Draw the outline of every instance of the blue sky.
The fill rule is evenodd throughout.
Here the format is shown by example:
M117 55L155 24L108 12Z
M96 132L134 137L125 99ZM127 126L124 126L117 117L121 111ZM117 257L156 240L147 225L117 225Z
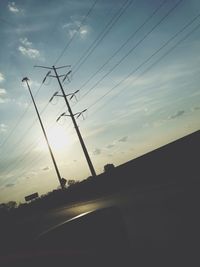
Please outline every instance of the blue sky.
M199 54L200 40L200 4L198 0L184 1L139 0L109 1L75 0L43 1L23 0L14 2L2 0L0 4L0 38L1 42L0 57L0 196L0 203L11 200L24 201L24 196L36 192L43 194L58 187L58 182L27 88L21 81L24 76L30 77L30 85L47 132L61 175L67 179L81 180L91 176L69 117L64 117L56 124L56 118L66 110L62 97L56 98L48 105L49 98L60 89L55 79L49 77L41 87L42 81L47 72L43 69L33 68L34 65L56 66L71 65L72 74L69 81L62 83L67 94L79 90L77 97L70 102L74 113L87 109L84 115L84 119L80 118L77 121L97 173L101 173L106 162L118 165L199 129L200 104L199 73L200 58ZM59 74L65 74L69 68L59 70Z

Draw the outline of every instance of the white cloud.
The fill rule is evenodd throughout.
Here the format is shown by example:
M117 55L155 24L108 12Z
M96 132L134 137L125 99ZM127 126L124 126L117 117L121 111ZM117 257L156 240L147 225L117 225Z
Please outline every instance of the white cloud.
M18 25L17 29L16 27L16 32L20 35L27 34L28 32L28 34L36 32L43 30L46 30L48 25L49 24L44 23L40 24L42 23L38 24L40 23L36 24L32 24L30 25L28 24Z
M70 22L63 25L63 28L68 28L66 29L74 28L78 29L81 25L81 22L77 20L73 20L73 22Z
M27 108L29 104L27 102L23 102L20 101L16 102L19 107L22 108Z
M146 88L162 86L162 87L170 82L175 82L183 77L189 76L193 74L194 74L194 69L192 65L185 64L176 64L165 67L161 72L159 70L152 74L145 74L143 77L143 74L134 74L129 77L123 82L124 86L126 86L132 88L133 85L136 88L141 87ZM120 80L124 78L119 76L115 78L119 80L117 81L122 81Z
M22 46L19 46L18 49L23 55L28 57L32 59L40 57L40 53L39 50L35 49Z
M20 42L25 46L27 47L31 47L32 46L32 42L29 41L27 37L23 38L20 38Z
M16 6L15 2L9 2L8 4L8 8L10 12L15 13L21 12L20 11L20 9Z
M5 98L5 96L7 93L5 89L4 88L0 88L0 104L3 103L7 102L8 99Z
M0 104L2 104L10 101L8 100L10 99L6 99L0 98Z
M38 88L41 84L41 83L35 80L28 79L30 80L28 81L30 86L33 87ZM27 90L27 86L26 83L23 82L22 85L22 87L26 88L24 89Z
M105 132L107 129L107 127L105 126L99 125L95 125L94 129L89 129L85 135L84 134L85 139L89 138L90 136L90 138L94 136L97 136L101 133Z
M0 126L0 133L5 133L7 130L8 126L3 123L1 123Z
M20 38L19 40L22 45L19 46L18 49L21 53L23 55L28 57L32 59L38 58L40 57L40 53L39 50L36 49L32 47L32 42L29 41L27 37L23 37L25 38Z
M71 38L75 35L77 34L81 39L83 39L88 35L90 30L89 26L86 25L82 25L81 27L81 21L77 20L73 20L72 22L67 23L63 25L63 29L66 29L69 36Z
M0 96L7 94L6 90L2 88L0 88Z
M5 79L4 75L0 72L0 82L3 82Z
M86 26L82 26L79 31L79 34L82 39L84 39L89 33L89 27L85 25Z

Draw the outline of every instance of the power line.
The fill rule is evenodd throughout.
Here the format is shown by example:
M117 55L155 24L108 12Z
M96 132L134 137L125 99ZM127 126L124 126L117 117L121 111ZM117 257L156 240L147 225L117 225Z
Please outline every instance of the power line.
M96 5L98 1L99 0L95 0L84 17L79 26L77 30L72 36L68 42L65 46L61 53L60 54L55 61L54 65L56 65L64 54L67 49L70 45L75 37L78 33L88 17L89 17L90 14Z
M176 6L176 5L171 9L170 10L164 17L163 17L159 23L161 23L164 19L165 17L166 19L167 15L169 15L170 11L171 13L173 9L174 10ZM162 2L161 6L159 6L154 12L151 16L154 14L155 14L156 10L157 12L159 8L160 7L164 4L164 2ZM178 6L179 2L181 2L180 0L177 4ZM155 29L155 27L152 28Z
M125 1L117 12L110 20L106 25L104 28L93 42L86 51L79 59L74 65L74 68L73 73L76 73L89 57L92 53L98 46L113 27L121 17L130 5L132 4L133 0L128 0L126 1Z
M31 104L31 100L29 104L29 105L19 118L14 126L4 141L0 144L0 148L1 148L6 144L9 139L13 134L18 126L21 122L25 116ZM99 0L95 0L85 16L84 17L77 31L79 31L82 26L86 20L87 19L94 8L98 1ZM55 63L56 64L60 59L63 55L73 40L75 36L75 33L63 50L57 59ZM4 19L0 18L1 21L15 28L15 25L11 23L10 23ZM37 96L43 84L42 82L36 93L34 96L35 97ZM48 104L43 108L43 113L46 108L47 108Z
M30 108L31 102L30 102L26 109L19 118L16 123L12 129L9 133L8 135L0 145L0 149L1 148L6 144L8 140L12 135L15 131L15 130L21 122L25 116L29 108Z
M154 10L140 26L131 34L123 44L119 46L111 56L99 67L97 71L88 78L79 88L79 90L83 89L86 85L87 84L104 68L120 51L132 40L135 36L155 15L163 6L166 2L166 0L164 0L164 1L160 3L158 7Z
M98 73L110 62L112 58L116 56L122 48L124 48L127 43L144 27L150 20L163 6L166 2L166 0L163 0L156 8L147 18L131 35L111 56L112 57L109 57L103 65L91 76L90 77L82 86L80 86L78 90L84 89L83 88L88 82L95 77L97 73ZM89 92L88 92L84 94L79 102L86 96ZM128 7L127 5L126 8ZM121 13L120 15L122 15Z
M23 152L18 155L16 160L10 164L5 167L3 171L4 174L5 172L5 170L7 175L11 173L16 166L21 162L24 162L24 160L28 161L27 160L31 152L33 151L34 147L38 147L36 146L40 143L41 139L42 138L35 138L35 140L25 148ZM47 133L55 124L55 119L53 123L48 129L47 127ZM70 128L72 129L71 125L68 125L70 126L66 128L70 129ZM31 161L32 163L32 160Z
M83 95L82 99L93 89L114 69L115 68L131 53L131 49L112 69L105 75L93 86ZM28 109L27 107L27 109L22 115L17 122L13 129L10 133L9 135L1 146L3 146L13 133L25 115ZM180 0L166 15L165 17L164 16L160 22L161 23L170 12L172 12L176 7L182 0ZM35 95L36 97L42 86L42 83L41 85L37 91ZM42 113L46 109L49 103L47 103L47 105L43 108ZM97 1L95 1L93 6L90 8L94 9L93 8L96 4ZM140 39L140 42L144 40L143 39L147 37L147 35L145 35L141 41ZM130 4L130 2L126 1L125 4ZM150 32L154 30L157 25L155 25L155 26ZM90 12L86 14L86 18L87 16ZM120 15L122 15L122 13L117 14ZM132 50L136 47L134 46ZM30 104L29 105L30 107Z
M136 68L132 71L124 78L118 83L114 86L107 92L98 99L93 103L90 105L88 109L92 108L94 106L106 96L119 86L126 80L131 76L144 65L147 63L164 48L181 33L193 23L200 17L200 14L199 14L194 18L180 30L174 35L157 50L149 57L144 61ZM157 60L136 78L135 81L145 74L147 72L157 64L170 53L181 43L185 40L194 32L200 27L200 25L199 23L196 27L182 38L173 46ZM124 88L114 96L113 97L111 100L113 99L121 93L124 89ZM106 105L105 104L101 106L101 108ZM124 87L127 88L128 88L128 86Z
M8 136L7 137L2 145L0 145L0 148L3 147L15 131L16 129L21 123L27 112L31 105L31 101L30 101L28 106L24 112L23 112L22 116L20 116L15 125ZM15 149L20 145L26 136L37 122L37 120L36 118L33 122L26 130L23 134L14 145ZM34 95L34 99L37 96L42 87L44 83L42 82L40 86ZM47 102L47 103L43 108L40 113L42 115L46 110L49 104L49 102ZM7 156L6 160L8 158ZM11 148L12 149L13 145Z
M27 165L27 163L26 163L26 167L21 170L20 174L15 175L17 174L14 175L19 177L21 177L28 172L28 168L29 170L32 166L36 166L34 165L43 158L44 158L44 157L43 153L40 153L40 155L31 160L30 164ZM6 178L2 183L1 181L1 185L4 185L9 182L10 179L12 179L12 177L8 177L11 173L11 176L14 169L13 168L9 170L6 174L7 177ZM19 163L23 161L25 158L26 160L26 153L22 159L17 161L17 163ZM16 174L16 169L15 172Z
M19 163L24 162L24 160L27 160L28 156L29 156L31 151L32 151L33 147L34 144L35 146L35 143L31 145L29 150L24 153L24 152L18 156L16 160L10 164L5 168L4 167L3 173L7 172L6 173L7 177L16 167ZM31 161L32 163L32 160Z
M53 97L58 96L59 96L63 97L68 111L69 113L69 115L68 116L65 112L61 114L59 118L57 119L58 121L61 117L62 116L67 116L71 117L71 118L80 143L82 148L87 162L92 175L94 178L96 175L96 173L91 160L88 152L84 141L82 137L81 133L78 127L75 117L78 113L75 114L73 113L67 97L69 96L73 97L74 96L76 92L75 93L66 95L61 82L60 77L66 77L70 72L69 70L68 73L64 75L58 75L57 69L63 68L64 67L60 67L56 68L55 66L49 67L39 66L35 66L38 67L43 68L47 68L54 71L55 75L50 75L50 77L53 77L57 79L61 91L61 95L58 95L57 92L53 96ZM82 113L79 112L79 114L83 113L84 111L80 112ZM54 98L51 98L50 102L51 100Z
M106 26L106 28L105 26L102 32L101 30L101 32L95 40L90 46L87 50L86 53L81 57L85 57L84 56L87 52L88 51L92 48L93 44L100 38L102 34L104 34L101 39L102 41L103 39L107 33L107 31L105 35L105 31L111 22L113 22L113 21L116 17L117 15L121 15L119 17L118 16L116 21L114 21L115 24L117 21L121 16L123 14L119 13L120 12L122 11L122 7L124 7L127 2L131 0L129 0L127 1L123 4L118 13L113 16L113 17ZM59 115L61 111L64 107L64 105L57 114L57 116ZM130 4L131 4L132 0L131 1L128 6L127 6L123 12L127 9ZM43 112L46 108L45 106L44 110L41 111L41 115ZM46 106L50 105L49 104L48 102ZM68 43L66 47L70 46L68 45ZM114 24L110 25L113 26L113 25ZM95 49L97 47L96 45ZM100 42L99 40L99 42L98 45ZM81 60L80 58L79 61Z
M24 112L20 115L16 123L2 143L0 144L0 148L2 148L7 142L11 136L12 136L16 129L21 123L29 109L31 105L31 101L30 101ZM13 28L16 29L16 25L2 18L0 18L0 20ZM34 96L35 98L41 89L42 85L43 84L41 84L36 93ZM20 71L21 75L21 76L25 76L21 73ZM18 70L21 70L21 68L18 68Z
M11 165L7 166L7 168L4 168L4 172L12 166L12 168L19 162L23 161L31 152L36 143L40 142L40 138L35 138L35 140L25 148L23 152L19 155L18 156L17 160ZM15 144L14 146L16 151L16 148L21 144L24 139L24 138L33 127L36 124L37 120L36 118L35 120L29 127ZM56 123L56 122L57 121L53 120L50 126L50 127L47 128L47 132L49 132L49 130L51 130ZM58 112L56 115L57 116L59 116L61 111L64 108L62 107ZM67 128L67 129L71 128L71 126L70 124ZM40 114L42 114L45 109L44 108ZM6 161L8 158L7 156ZM47 105L44 107L45 108ZM22 160L21 158L22 156ZM49 105L49 102L48 103Z
M29 108L30 108L31 102L30 102L28 106L21 116L19 118L17 121L17 122L10 132L6 139L4 141L0 146L1 147L2 147L6 144L9 139L13 134L20 123L21 123L25 116ZM98 1L99 0L95 0L91 7L88 11L86 15L82 21L77 31L78 32L86 20L89 16ZM74 35L65 47L58 58L57 57L56 63L58 62L73 40L75 36L76 35ZM35 123L36 121L33 122L33 123L26 131L20 139L16 145L18 144L19 145L20 143L26 135L31 129ZM43 82L42 82L39 88L34 96L35 98L39 92L40 91L43 84ZM47 103L42 110L41 115L46 110L49 104L50 103ZM11 26L13 26L12 24ZM16 149L16 146L15 147Z
M16 129L21 123L28 111L31 105L31 100L28 104L28 105L22 114L21 114L16 123L9 133L8 135L0 145L0 148L2 148L7 142L11 136L12 136ZM43 84L42 83L34 95L34 97L36 97L41 89L41 88ZM30 127L26 133L30 130L35 123L35 121L34 121L31 127ZM21 138L19 142L24 138L25 134L24 134L22 138ZM45 108L46 110L46 106L47 106L46 104Z
M152 32L170 15L178 6L183 0L179 0L159 21L159 22L156 23L156 25L154 25L152 29L145 34L129 51L113 66L111 67L109 71L104 74L87 92L82 96L82 99L87 95L95 88L96 88L98 84L102 81L115 69L133 52Z

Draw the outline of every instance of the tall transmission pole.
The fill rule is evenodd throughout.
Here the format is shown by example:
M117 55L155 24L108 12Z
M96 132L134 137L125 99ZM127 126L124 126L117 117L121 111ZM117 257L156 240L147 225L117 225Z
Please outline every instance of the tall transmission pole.
M62 84L59 78L64 76L63 81L64 81L71 72L70 70L67 74L63 75L58 75L57 70L58 69L64 68L66 67L70 67L70 65L66 65L68 66L57 67L57 69L55 66L49 67L40 66L36 66L34 67L39 67L49 69L54 71L55 75L56 76L47 74L50 77L56 78L57 80L62 93L62 97L64 98L69 114L69 115L71 118L75 129L77 134L82 148L87 162L92 176L95 177L96 175L96 173L93 165L88 152L85 144L81 134L75 118L76 117L74 116L78 114L73 114L72 110L64 90ZM59 96L56 91L53 97L55 96ZM64 112L60 117L66 114ZM81 114L80 112L79 114Z
M32 93L28 82L30 80L26 77L22 79L22 82L26 82L26 84L28 88L32 100L38 117L40 123L44 136L47 143L48 148L54 165L55 169L60 185L63 190L64 188L64 184L62 179L55 159L49 142L46 132L41 119L38 109L36 104Z

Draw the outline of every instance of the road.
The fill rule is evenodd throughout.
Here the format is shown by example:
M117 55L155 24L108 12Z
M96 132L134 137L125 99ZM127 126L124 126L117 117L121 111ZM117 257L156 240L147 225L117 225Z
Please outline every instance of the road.
M36 216L30 216L22 223L28 226L28 232L31 232L34 238L49 230L66 224L66 222L77 216L81 216L90 212L110 207L116 207L123 221L130 242L132 266L182 266L199 266L200 261L199 258L199 227L200 223L199 214L199 183L193 184L184 184L178 185L174 184L158 186L132 188L118 194L86 202L78 203L68 206L64 206ZM90 235L92 235L97 244L99 238L105 239L105 243L108 242L108 235L114 241L107 246L110 247L119 242L119 249L125 247L125 241L120 236L120 232L117 227L118 217L112 215L108 218L108 214L97 218L97 220L92 222L88 228L81 228L86 230L74 231L74 233L64 232L64 241L69 241L76 240L76 244L82 242L82 240L90 239ZM85 231L84 237L78 237Z
M149 261L162 266L178 266L184 263L188 260L191 265L194 260L196 265L198 259L199 225L200 222L198 214L199 204L199 184L189 185L185 184L179 185L170 185L156 186L144 188L139 188L127 190L118 194L86 202L79 203L50 211L35 218L29 217L27 223L35 229L34 235L38 235L66 222L74 217L81 215L85 213L108 207L117 207L122 215L131 243L133 253L133 257L138 266L144 266Z

